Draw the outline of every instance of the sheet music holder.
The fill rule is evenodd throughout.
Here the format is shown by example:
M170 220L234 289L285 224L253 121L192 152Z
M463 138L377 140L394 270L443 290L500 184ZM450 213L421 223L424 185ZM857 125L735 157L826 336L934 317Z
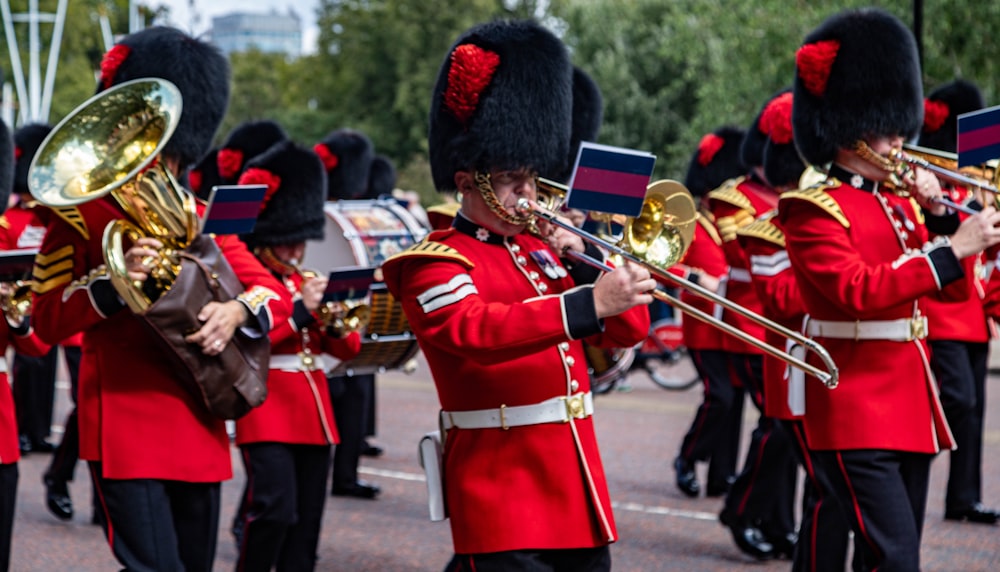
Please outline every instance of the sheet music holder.
M374 281L375 267L344 267L336 269L330 273L328 284L323 297L323 302L352 300L366 297Z
M13 250L0 251L0 282L12 282L31 278L35 257L39 250L35 249L17 249Z
M219 185L212 188L202 223L201 233L206 234L226 235L239 234L247 234L253 230L268 186L260 184L253 185Z

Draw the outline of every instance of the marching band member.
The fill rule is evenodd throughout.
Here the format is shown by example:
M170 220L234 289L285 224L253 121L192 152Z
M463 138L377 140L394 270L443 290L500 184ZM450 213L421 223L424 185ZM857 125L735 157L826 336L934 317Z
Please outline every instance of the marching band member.
M384 262L386 284L402 305L430 367L442 406L444 495L450 516L455 555L446 570L610 570L609 545L617 536L592 421L592 402L582 340L609 347L628 347L642 340L650 328L647 309L655 283L645 269L628 263L591 283L596 272L581 263L570 274L557 258L563 247L584 251L580 238L565 231L553 233L550 244L524 231L531 219L515 209L519 198L536 198L535 176L561 171L570 148L572 71L566 48L552 33L529 21L499 21L476 26L462 34L444 60L434 91L430 113L429 150L435 186L441 191L461 191L463 204L451 230L432 232L425 241Z
M694 318L685 318L682 322L684 344L703 382L703 399L683 440L674 464L677 488L690 497L697 497L701 489L695 470L696 461L710 461L705 493L711 497L724 495L735 475L742 424L732 422L742 418L744 399L743 388L734 384L723 339L727 335L717 328ZM693 241L678 265L671 269L684 269L684 277L714 292L720 279L728 273L728 265L722 247L722 242L706 204L705 195L743 172L740 160L740 148L745 134L744 130L733 127L722 127L703 137L689 163L684 185L700 201L700 210ZM680 295L682 300L710 314L715 310L713 302L685 290Z
M744 552L759 559L793 555L795 539L793 512L795 480L787 477L787 468L794 460L790 437L765 411L766 398L763 377L763 351L727 335L725 341L733 369L760 414L741 470L727 493L720 520L729 529L738 548ZM763 171L763 152L769 127L763 121L766 111L788 91L783 90L768 99L744 137L741 149L741 160L750 173L747 177L731 181L708 195L730 269L724 284L726 298L758 314L763 313L763 307L752 284L749 260L736 238L737 230L759 218L776 206L779 194L767 181ZM722 318L728 323L763 340L766 328L736 313L723 311Z
M792 115L795 143L805 162L830 168L825 183L781 196L778 221L785 232L786 247L809 320L806 332L827 350L839 368L839 386L832 391L811 379L806 379L804 428L820 486L845 508L864 569L917 571L930 465L934 453L954 446L928 359L924 302L928 295L960 300L968 295L960 260L1000 241L1000 215L991 207L961 223L953 235L928 241L928 229L953 230L958 219L933 200L942 193L935 177L924 169L899 177L896 165L887 159L890 149L898 148L921 127L923 98L916 44L910 31L895 17L875 8L836 13L807 35L797 54ZM909 189L915 201L887 190L885 183L895 176L894 186Z
M321 163L312 151L285 140L248 162L238 184L268 184L267 194L253 232L242 237L266 267L283 282L295 302L291 319L274 326L269 333L272 346L267 401L236 422L236 441L241 450L247 477L241 508L242 523L237 570L314 570L330 462L330 448L338 439L321 353L347 361L357 355L362 345L358 331L333 334L319 317L327 282L326 276L304 277L298 266L305 248L305 240L322 240L324 229L325 174Z
M989 351L989 336L983 301L985 290L981 275L985 257L982 252L962 260L965 276L963 280L969 291L968 298L959 302L939 302L932 299L927 300L928 341L931 351L931 364L939 386L941 403L955 439L956 449L950 452L949 474L945 500L945 519L990 524L997 523L1000 513L983 505L981 477L987 366ZM985 106L980 90L969 81L957 80L939 87L929 94L925 102L924 121L918 145L954 154L956 148L958 115L978 110ZM951 187L949 194L954 202L968 204L976 199L968 189Z
M112 197L106 196L72 207L55 209L34 268L35 320L40 338L57 341L80 331L84 332L83 358L80 369L79 408L81 458L88 460L98 490L106 537L115 557L129 570L211 570L217 541L221 482L232 477L230 446L223 419L217 418L179 382L169 356L145 321L128 310L113 288L103 259L102 236L108 222L126 217ZM152 27L123 38L103 58L98 92L134 78L159 77L176 84L184 99L183 113L175 130L158 159L178 176L206 153L228 103L228 62L218 49L172 28ZM256 259L236 236L215 237L219 248L245 289L235 300L209 303L201 309L202 328L186 337L193 350L219 356L239 328L248 337L266 336L271 325L285 323L292 309L287 291ZM158 240L141 237L124 255L130 279L143 282L152 269L148 257L157 257Z
M239 125L230 132L216 153L216 171L219 177L219 184L229 185L236 184L250 161L279 143L288 139L287 135L284 130L277 122L270 120L246 121ZM205 192L211 191L210 186Z

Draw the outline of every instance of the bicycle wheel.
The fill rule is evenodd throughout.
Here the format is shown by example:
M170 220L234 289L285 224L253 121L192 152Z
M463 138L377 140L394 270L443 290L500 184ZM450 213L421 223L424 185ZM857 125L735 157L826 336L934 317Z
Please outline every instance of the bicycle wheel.
M699 383L700 378L685 348L681 347L676 350L665 352L658 355L644 356L642 368L654 384L664 389L674 391L681 391L689 389Z

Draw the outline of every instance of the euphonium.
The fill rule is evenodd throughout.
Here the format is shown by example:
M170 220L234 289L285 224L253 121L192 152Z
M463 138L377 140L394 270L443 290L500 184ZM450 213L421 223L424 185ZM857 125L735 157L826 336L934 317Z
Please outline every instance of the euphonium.
M28 184L34 199L60 213L61 208L79 205L110 194L130 219L111 222L105 230L103 240L104 257L113 286L134 313L144 313L160 295L170 288L180 271L180 254L200 232L194 197L182 188L158 158L180 120L182 108L181 93L172 83L158 78L146 78L119 84L89 99L60 122L42 143L31 165ZM152 267L149 277L153 288L144 291L143 282L135 282L128 277L123 250L142 237L152 237L163 243L158 260L147 260Z
M319 320L323 327L330 329L334 336L342 337L356 331L360 331L367 326L371 318L371 306L362 300L345 300L343 301L327 301L322 303L318 310ZM297 272L305 279L317 278L320 274L315 271L296 267Z
M26 316L30 314L32 300L31 289L32 282L29 280L20 280L10 283L5 283L6 291L0 294L0 309L10 324L20 324Z

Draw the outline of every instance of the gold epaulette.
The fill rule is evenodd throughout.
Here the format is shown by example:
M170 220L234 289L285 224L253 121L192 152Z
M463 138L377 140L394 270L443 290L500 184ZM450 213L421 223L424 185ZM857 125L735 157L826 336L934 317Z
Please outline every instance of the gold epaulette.
M0 215L0 228L4 229L8 229L10 228L10 224L5 215Z
M469 269L473 269L474 265L470 260L453 248L443 243L425 239L403 251L392 256L384 262L395 261L404 258L418 257L429 258L445 259L457 261Z
M64 207L51 207L52 211L80 233L85 240L89 240L89 232L85 221L78 207L74 206L68 206Z
M782 231L770 220L774 218L776 213L773 210L766 215L755 221L737 230L737 236L743 236L753 238L757 238L779 246L785 249L785 237Z
M706 195L708 199L726 203L741 209L748 211L751 215L756 216L756 211L749 198L737 189L738 185L744 181L745 177L737 177L739 178L730 179L725 182L719 187Z
M790 200L802 200L814 204L829 214L839 222L846 228L850 228L850 223L837 202L826 191L831 188L836 188L840 184L832 185L822 183L805 189L789 191L782 194L780 198L781 201Z
M452 217L456 216L461 204L457 202L453 202L451 203L442 203L430 206L424 210L428 213L432 213L441 214Z
M717 245L721 245L722 241L721 237L713 221L714 217L710 218L705 216L704 213L699 213L700 215L697 220L698 224L702 227Z

